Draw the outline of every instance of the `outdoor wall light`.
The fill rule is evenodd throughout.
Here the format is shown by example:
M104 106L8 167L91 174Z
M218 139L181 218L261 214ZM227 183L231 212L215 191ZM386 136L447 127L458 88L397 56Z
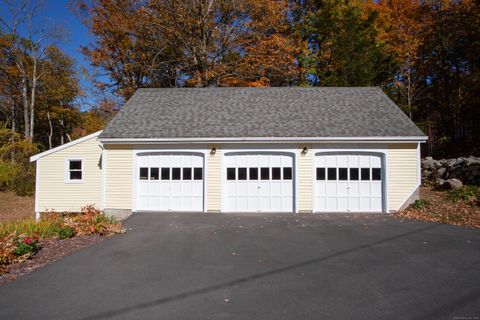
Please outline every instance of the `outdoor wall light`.
M306 147L305 146L301 152L302 155L306 155L308 152L308 148Z
M212 147L211 151L210 152L211 155L215 155L216 151L216 147Z

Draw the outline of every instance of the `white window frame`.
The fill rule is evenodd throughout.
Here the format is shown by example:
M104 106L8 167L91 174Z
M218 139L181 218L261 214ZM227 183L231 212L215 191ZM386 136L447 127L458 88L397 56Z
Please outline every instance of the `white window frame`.
M72 184L80 183L84 183L84 160L85 159L76 157L77 158L69 158L65 159L65 183ZM69 166L71 161L80 161L81 163L81 167L80 171L82 172L82 179L75 179L71 180L70 177L70 166Z

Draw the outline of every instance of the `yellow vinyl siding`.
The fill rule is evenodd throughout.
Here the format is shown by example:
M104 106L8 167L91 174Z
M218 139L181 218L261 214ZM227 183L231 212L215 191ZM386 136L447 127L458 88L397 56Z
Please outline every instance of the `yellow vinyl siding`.
M413 143L407 144L392 144L388 146L387 182L388 184L388 200L389 204L388 209L394 211L400 209L404 203L418 187L418 174L419 166L417 158L417 144Z
M213 156L211 153L207 153L206 158L206 182L207 188L206 192L207 202L207 212L220 212L221 208L221 191L222 183L221 179L222 165L222 159L223 155L221 150L219 146L208 146L207 150L209 150L213 147L216 147L216 152Z
M106 150L105 167L105 209L132 209L132 201L133 165L133 153L131 145L105 145Z
M313 197L312 192L313 182L312 178L313 158L313 154L310 146L307 147L309 151L305 154L302 154L302 151L305 146L299 146L297 160L298 161L297 166L297 181L298 195L297 204L299 213L311 213L313 210L313 203L312 201Z
M48 155L37 160L36 165L38 166L37 199L37 210L41 212L52 210L59 212L68 211L80 211L81 207L90 204L94 204L99 209L101 205L101 171L100 164L102 151L97 143L96 136L92 138ZM66 183L66 163L67 159L82 159L82 168L83 182L79 183Z

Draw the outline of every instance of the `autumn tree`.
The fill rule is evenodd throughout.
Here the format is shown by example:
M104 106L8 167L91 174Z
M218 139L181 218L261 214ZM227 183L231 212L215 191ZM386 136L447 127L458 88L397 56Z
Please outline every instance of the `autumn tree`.
M46 25L35 25L34 23L40 4L29 0L15 1L8 0L6 3L9 13L8 17L0 17L0 37L2 37L0 52L0 59L4 62L0 64L0 71L3 75L18 92L20 96L23 110L23 120L24 136L32 143L34 134L37 92L38 88L38 84L46 74L42 61L47 50L55 41L61 37L61 29ZM27 29L24 35L20 32L21 28Z
M243 85L259 85L259 80L263 79L265 85L279 85L292 84L298 76L300 70L295 64L295 54L299 51L288 36L289 29L288 18L289 1L253 0L162 0L136 1L131 0L113 1L99 0L97 1L77 1L77 8L85 23L96 37L95 44L84 48L84 52L90 59L94 65L106 71L112 80L112 84L117 92L127 99L139 87L161 87L192 86L197 87Z

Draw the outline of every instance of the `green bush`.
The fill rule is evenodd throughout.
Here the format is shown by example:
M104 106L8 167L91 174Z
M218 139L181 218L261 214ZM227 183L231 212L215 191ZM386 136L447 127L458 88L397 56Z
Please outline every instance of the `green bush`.
M73 228L68 226L64 226L58 230L57 237L59 239L67 239L72 238L75 234L75 232Z
M458 189L449 190L446 194L446 199L455 202L462 200L465 201L475 201L480 204L480 187L478 186L468 185L462 187Z
M418 199L409 206L414 209L422 209L426 207L426 206L430 204L430 202L424 199Z
M24 237L20 237L15 240L16 246L16 250L15 248L14 252L16 255L21 256L27 254L33 254L37 252L40 248L38 241L40 239L36 236L26 236Z

